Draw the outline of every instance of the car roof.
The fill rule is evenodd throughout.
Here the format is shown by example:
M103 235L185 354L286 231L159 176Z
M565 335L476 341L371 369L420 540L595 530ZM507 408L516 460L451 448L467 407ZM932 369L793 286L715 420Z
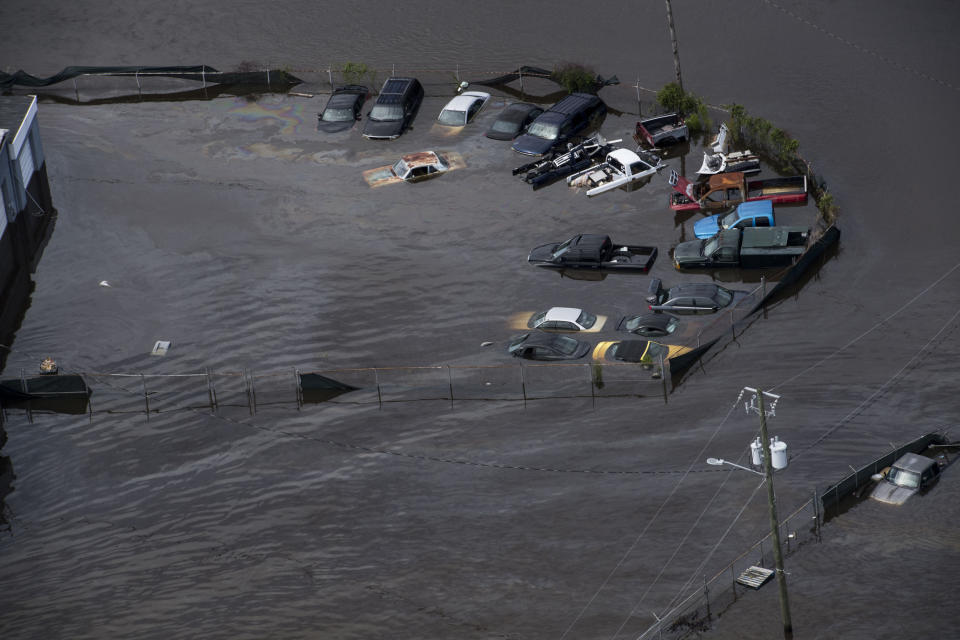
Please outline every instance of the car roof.
M422 151L401 156L401 158L407 166L411 169L422 166L431 166L439 162L439 158L436 152L432 151Z
M559 342L566 342L566 337L550 333L540 332L533 332L528 334L526 339L522 342L524 346L552 346Z
M744 202L737 207L737 212L740 217L771 215L773 212L773 204L771 200L757 200L759 201Z
M628 149L618 148L610 152L608 156L615 159L625 165L629 165L634 162L642 160L636 153Z
M364 94L356 91L345 92L335 93L328 101L325 108L339 108L351 106Z
M549 108L548 112L558 113L568 115L581 109L589 107L599 102L599 97L593 94L581 93L573 93L566 96Z
M616 351L615 359L627 362L641 362L643 357L652 341L636 339L638 340L628 340L620 341Z
M446 104L443 110L465 111L475 102L479 100L485 100L489 98L489 94L477 92L466 92L453 98Z
M582 309L565 307L552 307L547 312L544 318L544 321L561 321L576 322L582 312Z
M506 119L506 116L513 118L521 119L534 110L542 108L530 103L519 102L517 103L512 103L505 108L501 114L500 119Z
M664 329L668 326L670 322L677 319L672 315L663 313L647 313L635 317L645 325Z
M913 453L907 453L893 463L893 466L908 471L920 473L936 462L933 459Z
M715 284L709 283L685 283L672 286L667 293L668 299L682 295L692 295L713 296L721 287Z
M408 77L391 77L386 79L380 93L382 94L400 94L410 85L417 82L416 78Z

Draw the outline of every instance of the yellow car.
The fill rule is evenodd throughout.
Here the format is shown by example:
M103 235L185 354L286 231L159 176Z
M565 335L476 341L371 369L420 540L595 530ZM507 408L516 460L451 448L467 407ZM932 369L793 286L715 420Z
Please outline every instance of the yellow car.
M660 364L661 358L665 361L690 352L692 348L675 345L666 345L651 341L643 340L624 340L622 341L603 341L597 344L593 351L592 357L594 361L610 361L649 364Z

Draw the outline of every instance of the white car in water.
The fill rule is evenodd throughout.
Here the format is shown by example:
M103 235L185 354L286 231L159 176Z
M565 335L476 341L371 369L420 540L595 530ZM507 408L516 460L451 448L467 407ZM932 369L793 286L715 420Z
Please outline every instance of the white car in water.
M512 326L516 329L538 329L543 331L592 333L600 331L606 321L606 316L591 314L579 308L553 307L547 310L533 313L523 312L516 314L513 319Z
M472 120L488 101L490 97L490 93L469 91L461 94L449 101L438 116L438 123L447 126L464 126Z

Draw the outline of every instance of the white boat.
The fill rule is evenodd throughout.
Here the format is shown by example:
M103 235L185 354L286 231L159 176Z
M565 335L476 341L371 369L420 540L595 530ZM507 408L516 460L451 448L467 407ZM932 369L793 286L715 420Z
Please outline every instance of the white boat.
M653 153L644 151L633 152L627 149L614 149L607 154L604 162L568 176L566 180L570 187L587 187L586 196L591 197L618 188L631 191L639 181L655 173L664 166L660 157Z

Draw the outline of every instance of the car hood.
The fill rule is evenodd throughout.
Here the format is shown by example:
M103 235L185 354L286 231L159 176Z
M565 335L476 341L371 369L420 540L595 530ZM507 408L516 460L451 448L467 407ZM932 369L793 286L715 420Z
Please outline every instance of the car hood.
M498 140L508 141L513 139L514 135L510 133L500 132L496 131L488 130L485 135L489 138L493 139Z
M403 130L403 120L389 121L382 121L367 119L363 131L364 136L370 138L394 138L399 136Z
M696 261L702 260L701 252L702 240L695 240L679 243L674 250L674 260L678 263Z
M722 214L716 214L703 219L699 220L694 223L694 233L697 238L705 239L714 236L719 230L719 220Z
M328 122L320 120L318 123L318 131L326 133L334 133L344 131L353 127L356 121Z
M551 243L547 244L541 245L532 249L528 256L528 262L546 262L553 263L552 257L554 251L558 245L558 243Z
M517 137L512 146L513 150L523 154L539 156L548 153L552 148L555 142L554 141L527 134Z
M909 497L917 493L917 489L899 486L887 481L880 481L870 494L871 498L885 503L897 505L903 504Z

